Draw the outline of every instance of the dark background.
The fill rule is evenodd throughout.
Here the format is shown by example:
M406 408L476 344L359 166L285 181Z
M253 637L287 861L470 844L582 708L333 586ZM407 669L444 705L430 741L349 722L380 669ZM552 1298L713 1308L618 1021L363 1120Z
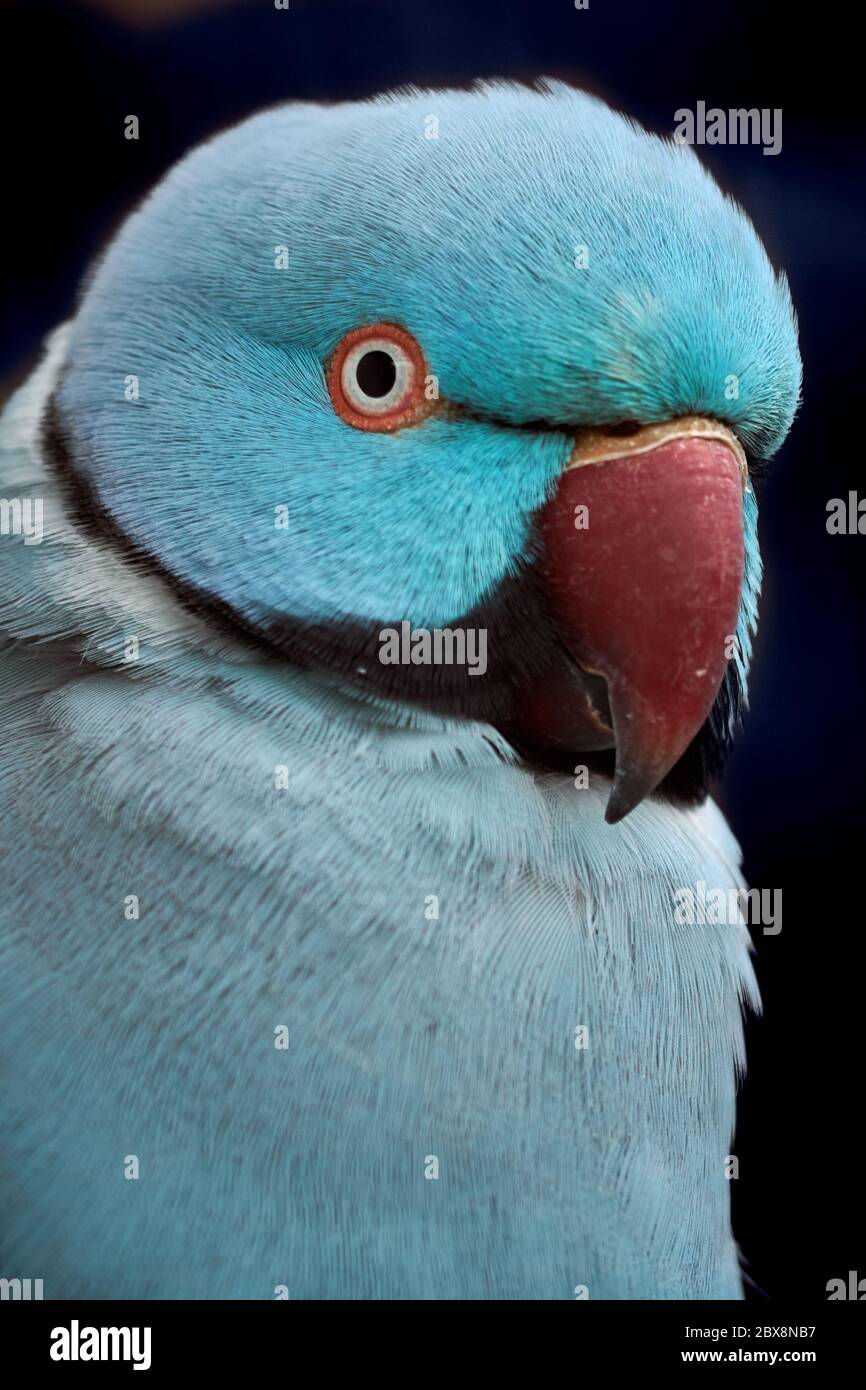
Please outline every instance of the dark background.
M782 107L783 151L767 158L758 146L716 146L700 151L722 185L744 203L775 261L786 268L800 319L804 372L804 407L761 495L762 543L767 572L750 716L720 791L754 886L783 889L782 934L755 940L766 1017L750 1026L750 1068L742 1099L737 1143L741 1177L732 1185L736 1231L759 1296L825 1299L827 1279L866 1272L861 1192L863 914L860 871L866 852L862 803L866 748L863 720L866 536L827 536L826 503L859 487L866 497L866 411L863 344L866 328L863 77L845 73L845 55L858 45L834 9L733 0L688 9L674 0L592 0L584 13L562 0L293 0L288 14L263 0L71 0L37 4L3 5L6 58L2 99L7 204L0 348L0 391L4 395L28 373L45 332L70 313L82 272L129 207L191 144L263 106L287 99L338 99L365 96L396 85L464 83L481 76L559 76L590 89L660 132L670 132L677 107ZM140 116L141 139L125 141L122 119L131 112Z

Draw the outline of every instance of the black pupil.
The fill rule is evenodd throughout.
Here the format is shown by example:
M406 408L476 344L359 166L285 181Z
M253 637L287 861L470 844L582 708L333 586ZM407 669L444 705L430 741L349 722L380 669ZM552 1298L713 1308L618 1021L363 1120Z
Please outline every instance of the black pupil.
M380 398L386 396L394 386L397 374L396 365L390 354L381 350L371 350L362 356L356 365L356 379L359 387L366 396L373 398Z

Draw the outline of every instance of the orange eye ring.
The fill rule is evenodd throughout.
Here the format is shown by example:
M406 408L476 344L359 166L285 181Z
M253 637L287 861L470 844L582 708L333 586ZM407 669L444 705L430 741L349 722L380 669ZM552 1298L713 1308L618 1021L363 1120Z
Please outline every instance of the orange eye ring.
M365 431L392 432L414 423L430 413L437 402L426 399L427 364L419 344L406 330L392 323L379 323L350 330L341 340L331 358L327 372L327 386L336 413L349 425Z

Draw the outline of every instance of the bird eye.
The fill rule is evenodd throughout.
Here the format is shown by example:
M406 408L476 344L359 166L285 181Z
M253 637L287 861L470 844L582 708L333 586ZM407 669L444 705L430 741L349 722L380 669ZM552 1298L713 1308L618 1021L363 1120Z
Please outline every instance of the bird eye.
M409 333L396 325L383 323L353 330L344 336L332 357L328 371L328 388L335 410L346 423L363 430L392 431L415 422L430 410L432 404L425 399L426 363L419 345Z

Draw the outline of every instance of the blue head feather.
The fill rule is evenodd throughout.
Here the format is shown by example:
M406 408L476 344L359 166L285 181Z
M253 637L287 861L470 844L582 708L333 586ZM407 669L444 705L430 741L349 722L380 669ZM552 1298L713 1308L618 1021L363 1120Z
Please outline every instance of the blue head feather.
M284 617L447 623L472 609L521 566L531 544L531 519L559 476L576 426L701 413L726 421L759 458L773 453L789 428L798 401L800 370L791 300L743 212L722 194L689 149L647 134L600 103L557 83L538 91L495 83L471 92L410 93L358 105L272 109L203 147L178 166L126 225L92 281L75 326L58 408L79 472L122 531L178 578L219 600L249 624L266 625ZM417 336L442 395L470 412L458 421L441 414L391 436L355 431L335 415L325 386L325 363L346 330L375 321L398 321ZM756 588L757 550L751 542L746 593ZM288 507L290 540L273 522L279 506ZM124 381L139 377L139 400L124 399ZM587 248L587 268L575 268L578 247ZM288 268L276 269L280 246L287 249Z

